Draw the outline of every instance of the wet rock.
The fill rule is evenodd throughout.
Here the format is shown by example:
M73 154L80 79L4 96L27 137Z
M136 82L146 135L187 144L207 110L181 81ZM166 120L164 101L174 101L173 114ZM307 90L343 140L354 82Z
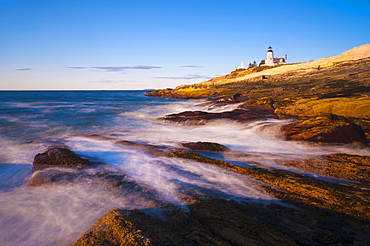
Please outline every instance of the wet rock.
M197 151L203 151L218 152L222 152L230 150L229 148L223 145L217 143L207 142L203 142L197 141L199 142L190 142L182 143L181 145L186 148Z
M141 231L135 228L135 225L131 222L125 219L125 214L123 210L117 209L112 209L107 212L84 234L74 243L70 246L104 245L120 245L143 246L147 246L152 245L151 241L143 235Z
M39 186L57 184L57 185L68 184L75 182L83 183L87 183L91 185L95 185L103 183L108 184L113 187L126 186L131 186L135 184L134 182L128 182L126 179L126 175L122 173L110 171L92 169L78 170L74 169L58 168L49 168L47 169L39 170L34 172L31 177L29 181L29 186Z
M106 240L107 244L112 245L158 245L162 246L177 245L268 245L296 245L293 240L265 224L249 216L242 210L247 208L234 202L228 202L221 200L213 200L189 205L189 212L185 212L177 209L170 211L165 214L165 220L152 217L138 210L131 211L125 215L125 211L116 209L109 211L100 219L83 235L78 240L73 246L80 245L99 245ZM121 238L128 238L132 239L131 244L126 244ZM143 244L137 244L139 242Z
M316 225L318 229L314 232L312 240L316 243L320 245L354 245L355 237L349 232L342 229L348 225L348 223L342 220L337 217L329 216L324 216L317 219Z
M33 171L41 170L46 168L55 167L80 168L96 164L98 163L82 158L72 151L66 148L51 148L46 151L42 153L37 154L34 158L33 165Z
M70 172L66 172L66 170L60 170L48 168L49 169L40 170L33 172L33 173L29 181L28 186L38 186L49 185L55 183L64 184L73 182L79 175L74 172L74 170L70 170Z
M202 125L214 120L218 120L223 119L232 120L240 122L245 122L264 118L269 117L273 117L273 110L257 107L250 106L250 107L241 108L230 111L227 111L219 113L211 113L200 111L187 111L176 114L168 115L161 119L166 122L175 123L189 124Z
M366 144L367 142L366 136L364 132L361 128L356 125L352 123L347 121L346 118L331 114L326 114L318 116L306 118L288 125L284 126L282 129L288 140L302 140L314 142L319 143L357 143Z
M174 208L162 211L161 218L150 216L148 212L137 210L127 211L116 209L109 211L72 245L101 245L102 240L107 240L105 245L138 245L137 240L144 245L150 241L151 245L169 246L176 245L294 245L320 245L366 245L369 240L356 236L367 232L360 230L354 226L354 221L348 223L344 217L334 214L327 214L323 211L317 212L302 210L273 203L269 205L243 201L228 201L220 199L210 199L189 205L186 211ZM125 244L120 240L124 237L133 239L131 244ZM138 239L134 238L137 232L139 233Z
M131 180L125 173L106 170L99 170L94 168L80 169L81 170L62 168L49 168L47 169L39 170L33 173L28 184L29 187L41 187L68 186L79 185L82 187L107 192L113 196L122 197L130 201L132 205L142 206L144 203L146 207L153 208L163 206L167 203L160 198L159 198L156 191L149 187L141 183Z
M185 149L173 147L160 146L156 145L152 145L144 143L139 143L123 140L119 140L112 138L104 137L105 140L113 141L118 146L138 150L150 155L158 157L179 158L191 160L205 163L214 164L222 166L228 166L228 163L218 160L206 157L193 151ZM227 151L228 149L227 147L216 143L199 142L194 144L189 143L189 145L185 143L188 147L194 146L194 148L202 148L203 150L208 149L210 152L212 148L214 152L215 151ZM89 137L101 139L101 136L91 135Z
M33 167L33 173L29 181L29 186L37 186L55 184L65 184L74 182L77 180L84 180L96 178L113 177L122 179L126 176L122 174L116 174L112 172L90 169L85 168L102 163L95 162L82 158L72 151L63 147L53 147L42 153L37 154L34 158Z
M314 159L295 160L287 161L285 160L278 163L280 164L290 166L302 169L307 172L338 178L351 180L359 182L370 185L370 156L362 156L346 154L341 154L337 153L335 154L321 155Z
M137 143L129 141L124 140L120 140L115 142L116 145L127 148L138 150L151 155L159 157L171 157L169 153L168 152L168 148L166 147L153 145L142 143Z

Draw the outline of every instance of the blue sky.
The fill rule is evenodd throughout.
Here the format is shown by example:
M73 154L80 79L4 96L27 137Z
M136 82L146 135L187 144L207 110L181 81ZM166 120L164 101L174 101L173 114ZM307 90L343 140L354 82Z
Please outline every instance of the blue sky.
M279 1L215 0L178 0L172 1L160 0L0 0L0 90L79 89L85 90L94 89L145 89L174 87L181 84L190 84L199 82L228 73L243 60L247 63L263 59L268 46L272 46L276 55L281 57L288 53L288 62L301 62L339 54L348 49L370 42L370 0L283 0Z

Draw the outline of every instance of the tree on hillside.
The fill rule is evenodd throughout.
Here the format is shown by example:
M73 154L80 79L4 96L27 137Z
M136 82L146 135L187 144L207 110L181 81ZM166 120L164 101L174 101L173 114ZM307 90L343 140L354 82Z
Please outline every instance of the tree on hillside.
M259 66L265 65L265 61L266 60L262 59L259 64Z
M257 67L257 64L255 60L253 63L249 63L248 69L249 68Z

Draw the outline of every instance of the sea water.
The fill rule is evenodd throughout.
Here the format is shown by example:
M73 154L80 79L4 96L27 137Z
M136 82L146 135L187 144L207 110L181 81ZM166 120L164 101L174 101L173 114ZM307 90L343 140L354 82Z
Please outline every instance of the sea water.
M242 124L226 120L218 121L203 126L188 126L166 123L159 119L163 116L188 110L199 110L211 112L231 111L240 105L215 106L203 100L185 100L145 97L145 91L0 91L0 245L68 245L74 241L108 210L113 208L150 210L160 208L151 198L136 192L127 191L123 196L101 186L78 182L61 186L27 187L28 181L32 174L32 164L34 156L54 146L64 146L81 155L102 162L107 170L124 173L128 179L145 187L159 200L174 206L183 206L192 201L184 198L200 193L205 197L217 197L227 199L249 199L254 201L269 202L277 200L261 188L262 184L256 180L213 166L186 160L151 156L141 151L115 145L114 141L123 140L169 147L179 147L180 143L200 141L221 143L232 149L234 153L216 154L205 154L211 157L229 161L240 166L251 166L248 162L257 161L267 167L281 167L273 160L304 158L322 154L341 152L353 154L370 155L369 148L356 149L344 146L319 147L303 143L284 141L279 127L290 122L281 120L267 119Z

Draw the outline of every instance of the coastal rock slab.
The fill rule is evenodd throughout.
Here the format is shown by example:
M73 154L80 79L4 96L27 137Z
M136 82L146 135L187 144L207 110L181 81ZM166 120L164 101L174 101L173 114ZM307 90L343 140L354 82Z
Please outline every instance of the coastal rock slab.
M79 168L80 168L96 164L98 163L82 158L72 151L66 148L51 148L46 151L42 153L37 154L34 158L33 165L33 171L41 170L46 168L55 167Z
M300 120L300 121L284 126L282 130L283 130L285 135L288 140L302 140L314 142L319 143L355 143L366 144L367 142L366 136L363 130L358 126L352 123L347 121L346 118L331 114L326 114L318 116Z
M206 124L211 121L223 119L232 120L239 122L244 122L261 119L269 117L273 117L273 110L268 109L260 107L255 107L251 106L244 108L239 108L231 111L227 111L218 113L212 113L201 111L187 111L176 114L168 115L162 118L163 121L171 123L177 123L195 125L202 125Z
M125 219L124 210L116 209L112 209L107 212L85 233L74 243L69 246L76 246L99 245L119 245L142 246L148 246L152 244L148 238L143 235L140 230L136 229L133 223Z
M365 184L370 185L370 156L363 156L338 153L334 154L322 155L315 159L294 160L288 161L282 161L281 164L298 168L302 169L307 172L319 174L337 178L346 179L356 181Z
M46 169L34 171L29 181L28 186L40 186L53 184L57 183L62 184L70 183L74 181L79 175L72 170L68 170L71 172L67 172L66 170L60 170L52 168L48 168Z
M331 214L309 212L274 204L264 205L256 203L229 201L218 199L212 199L189 205L186 212L180 209L167 210L164 214L164 220L151 216L139 210L128 211L116 209L110 210L102 217L84 234L71 246L84 245L155 245L166 246L179 245L188 246L195 245L342 245L351 245L364 243L368 240L357 240L352 232L347 231L349 225L342 217Z
M203 142L197 141L199 142L190 142L182 143L181 145L186 148L196 151L203 151L218 152L222 152L230 150L229 148L223 145L217 143L207 142Z
M214 159L209 158L190 150L180 148L152 145L144 143L138 143L130 141L113 139L115 138L104 137L105 140L114 141L117 146L138 150L150 155L158 157L177 158L187 159L199 162L208 163L216 163L222 166L227 166L226 162ZM224 151L229 150L227 147L216 143L202 142L197 143L186 143L184 144L190 147L185 147L190 149L195 148L202 148L204 151L207 147L209 151ZM102 139L102 136L93 135L88 136L92 138Z
M75 182L83 183L87 183L91 185L96 185L104 183L110 186L115 187L127 187L133 189L137 185L136 183L127 181L125 174L111 171L107 171L91 169L87 170L81 170L62 168L49 168L47 169L39 170L34 172L31 177L29 181L29 186L38 186L55 184L60 185L65 184L69 184Z
M189 212L185 212L181 210L175 210L166 212L166 220L162 220L148 215L138 210L131 211L125 215L125 211L117 209L110 210L104 215L84 234L71 246L92 245L159 245L163 246L176 245L288 245L296 245L292 239L264 223L246 215L243 210L248 207L232 202L228 202L220 200L215 200L189 205Z

